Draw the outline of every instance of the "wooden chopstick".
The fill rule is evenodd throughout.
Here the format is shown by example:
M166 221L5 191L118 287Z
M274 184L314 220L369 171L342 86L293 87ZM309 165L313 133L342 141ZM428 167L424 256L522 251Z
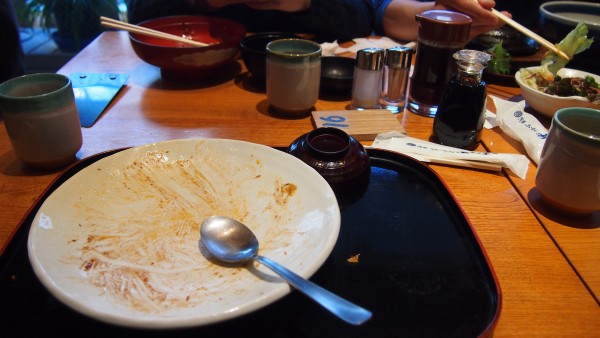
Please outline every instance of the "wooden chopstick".
M519 31L525 35L533 39L545 47L554 52L566 60L570 60L570 57L562 51L556 47L556 45L552 43L525 27L495 9L492 9L492 13L507 24Z
M101 17L101 25L107 27L124 30L130 32L159 38L201 47L209 46L209 44L193 40L188 39L171 34L151 29L144 27L131 24L121 21L102 16Z
M448 165L463 167L483 170L494 171L501 171L503 167L501 164L495 163L490 163L478 161L474 161L455 159L449 159L435 158L425 157L425 160L434 163ZM410 156L410 154L407 155Z

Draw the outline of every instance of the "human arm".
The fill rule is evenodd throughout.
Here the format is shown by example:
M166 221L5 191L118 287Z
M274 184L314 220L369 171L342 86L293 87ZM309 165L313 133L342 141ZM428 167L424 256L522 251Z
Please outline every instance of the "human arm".
M494 15L490 10L496 6L495 0L436 0L435 7L457 11L466 14L472 18L471 34L471 38L487 32L491 30L497 29L504 25L504 22ZM512 17L510 13L504 11L502 13L509 17Z
M438 0L435 2L421 2L414 0L391 0L383 2L383 7L378 8L378 22L380 33L396 39L408 41L416 40L418 33L418 25L415 19L415 15L427 10L438 9L445 9L460 12L469 15L472 19L471 34L471 38L497 28L501 27L504 23L494 15L492 14L491 10L495 5L495 0ZM502 12L509 17L511 13Z
M16 76L23 75L25 72L25 61L20 39L16 14L13 4L10 0L0 0L0 26L2 33L1 39L2 43L2 48L4 48L0 54L0 83Z

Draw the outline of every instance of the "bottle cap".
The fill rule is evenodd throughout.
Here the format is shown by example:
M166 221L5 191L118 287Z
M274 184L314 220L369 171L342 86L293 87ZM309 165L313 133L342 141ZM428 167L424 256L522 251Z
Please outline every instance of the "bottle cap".
M396 47L389 48L386 50L385 61L385 65L392 68L408 68L411 66L413 51L411 47L398 46Z
M469 16L458 12L443 10L428 10L415 16L416 21L419 23L419 31L418 35L419 41L440 48L461 48L468 42L471 28L472 20Z
M382 67L384 55L384 50L381 48L367 48L358 50L356 60L356 67L360 69L369 70L380 70Z
M469 73L479 73L483 71L492 57L491 55L485 52L475 50L463 49L453 54L454 59L456 60L459 68Z

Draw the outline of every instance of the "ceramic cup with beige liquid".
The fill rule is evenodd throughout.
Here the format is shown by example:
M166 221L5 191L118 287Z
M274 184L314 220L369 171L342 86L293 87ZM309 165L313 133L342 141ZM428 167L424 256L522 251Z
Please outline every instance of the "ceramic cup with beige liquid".
M274 110L286 115L304 115L310 112L317 101L319 93L321 64L321 48L319 44L308 40L300 39L282 39L270 42L267 46L266 85L268 101Z
M537 171L535 183L543 202L551 208L564 214L583 216L600 211L600 110L585 108L571 107L558 110L553 117L551 127L541 153L540 164Z
M62 167L75 160L77 151L82 147L82 134L78 112L70 79L62 74L40 73L17 77L0 84L0 111L4 120L4 124L16 156L28 165L32 167L44 169L54 169Z

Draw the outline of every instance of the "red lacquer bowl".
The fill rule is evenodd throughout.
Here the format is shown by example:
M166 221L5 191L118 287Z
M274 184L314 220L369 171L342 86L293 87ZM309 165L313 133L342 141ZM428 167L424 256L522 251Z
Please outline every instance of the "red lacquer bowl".
M164 80L191 81L205 77L231 61L238 55L240 42L246 33L246 29L243 25L231 20L201 16L172 16L145 21L137 25L160 31L210 44L209 46L200 47L134 33L130 33L130 39L134 52L144 61L161 69L161 75Z

